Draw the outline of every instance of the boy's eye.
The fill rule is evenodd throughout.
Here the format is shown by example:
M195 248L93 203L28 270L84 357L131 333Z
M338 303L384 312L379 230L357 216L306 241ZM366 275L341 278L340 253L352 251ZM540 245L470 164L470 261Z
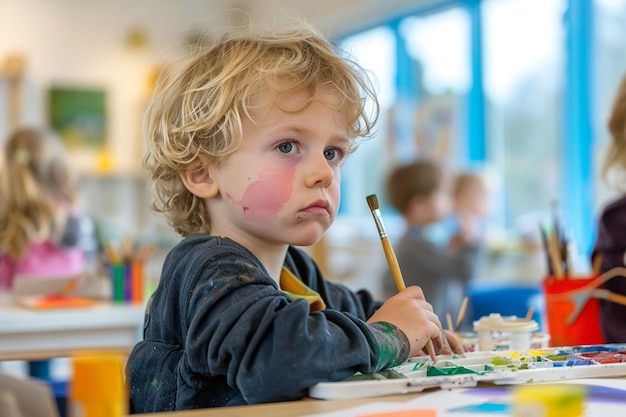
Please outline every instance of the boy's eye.
M332 161L337 161L341 159L342 157L342 153L339 149L335 148L329 148L324 151L324 155L327 160Z
M293 153L296 149L295 145L291 142L286 142L277 146L277 150L282 153L287 154Z

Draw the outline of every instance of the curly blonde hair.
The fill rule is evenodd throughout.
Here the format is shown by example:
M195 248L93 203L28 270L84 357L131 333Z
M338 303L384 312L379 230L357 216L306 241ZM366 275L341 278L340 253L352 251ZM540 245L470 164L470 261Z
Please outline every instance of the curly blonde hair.
M609 185L622 192L626 192L626 76L624 76L616 93L607 126L612 139L602 167L602 175L604 179ZM615 174L615 177L610 177L610 174Z
M182 236L197 232L210 232L210 220L202 199L189 192L184 186L180 174L190 169L203 169L206 163L220 164L243 143L242 118L248 117L256 99L264 95L271 97L281 93L306 92L309 96L308 102L314 101L316 92L322 87L333 92L333 103L324 103L346 114L349 122L349 133L353 141L352 151L358 146L359 137L370 136L379 111L378 103L370 80L356 63L342 56L325 38L308 27L281 32L250 35L225 35L211 46L194 54L174 70L162 75L157 82L154 94L145 115L144 128L147 144L143 165L149 173L155 191L152 207L155 211L163 213L176 232ZM368 109L368 99L373 104Z
M38 128L24 127L13 132L4 146L5 170L3 174L0 207L0 248L13 258L18 258L24 254L32 242L47 238L57 231L59 217L65 207L73 204L78 190L78 178L71 169L66 152L61 142L52 132Z

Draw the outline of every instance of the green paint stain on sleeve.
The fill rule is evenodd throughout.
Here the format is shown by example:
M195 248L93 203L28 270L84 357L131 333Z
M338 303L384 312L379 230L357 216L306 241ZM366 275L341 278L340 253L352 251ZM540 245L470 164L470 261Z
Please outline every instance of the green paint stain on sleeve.
M372 342L380 364L382 369L398 366L408 359L410 348L408 340L403 332L390 323L384 322L377 322L370 325L374 339Z
M397 328L391 324L387 322L381 322L383 321L375 323L377 328L380 330L385 332L388 333L395 332L393 331Z
M150 384L152 388L157 389L158 391L159 387L159 383L156 378L152 380Z

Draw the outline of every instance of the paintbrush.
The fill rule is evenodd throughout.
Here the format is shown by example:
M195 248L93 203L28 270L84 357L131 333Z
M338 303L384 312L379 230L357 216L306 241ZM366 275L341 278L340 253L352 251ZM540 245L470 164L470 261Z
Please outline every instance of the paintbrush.
M386 258L398 291L402 291L406 288L395 253L390 242L383 222L377 198L375 194L366 197L367 202L377 227ZM433 362L436 362L436 356L432 340L429 338L425 346Z
M454 332L454 327L452 323L452 318L450 313L446 313L446 315L447 325L450 332Z
M465 296L462 302L457 318L455 330L458 333L460 330L463 319L467 309L468 302L468 298L469 297Z
M525 321L531 321L534 312L534 308L531 306L527 312L526 316L525 317Z

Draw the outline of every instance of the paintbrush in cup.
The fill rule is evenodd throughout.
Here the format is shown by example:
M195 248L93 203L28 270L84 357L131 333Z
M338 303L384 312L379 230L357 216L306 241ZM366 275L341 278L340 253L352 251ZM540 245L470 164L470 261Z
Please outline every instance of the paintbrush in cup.
M373 194L366 197L367 202L377 227L385 255L398 291L402 291L406 288L395 253L390 243L383 221L376 195ZM433 362L436 362L436 357L433 343L431 339L429 339L425 346Z
M462 322L467 309L468 302L468 298L469 297L465 296L462 302L461 307L458 314L455 329L456 334L460 331Z

